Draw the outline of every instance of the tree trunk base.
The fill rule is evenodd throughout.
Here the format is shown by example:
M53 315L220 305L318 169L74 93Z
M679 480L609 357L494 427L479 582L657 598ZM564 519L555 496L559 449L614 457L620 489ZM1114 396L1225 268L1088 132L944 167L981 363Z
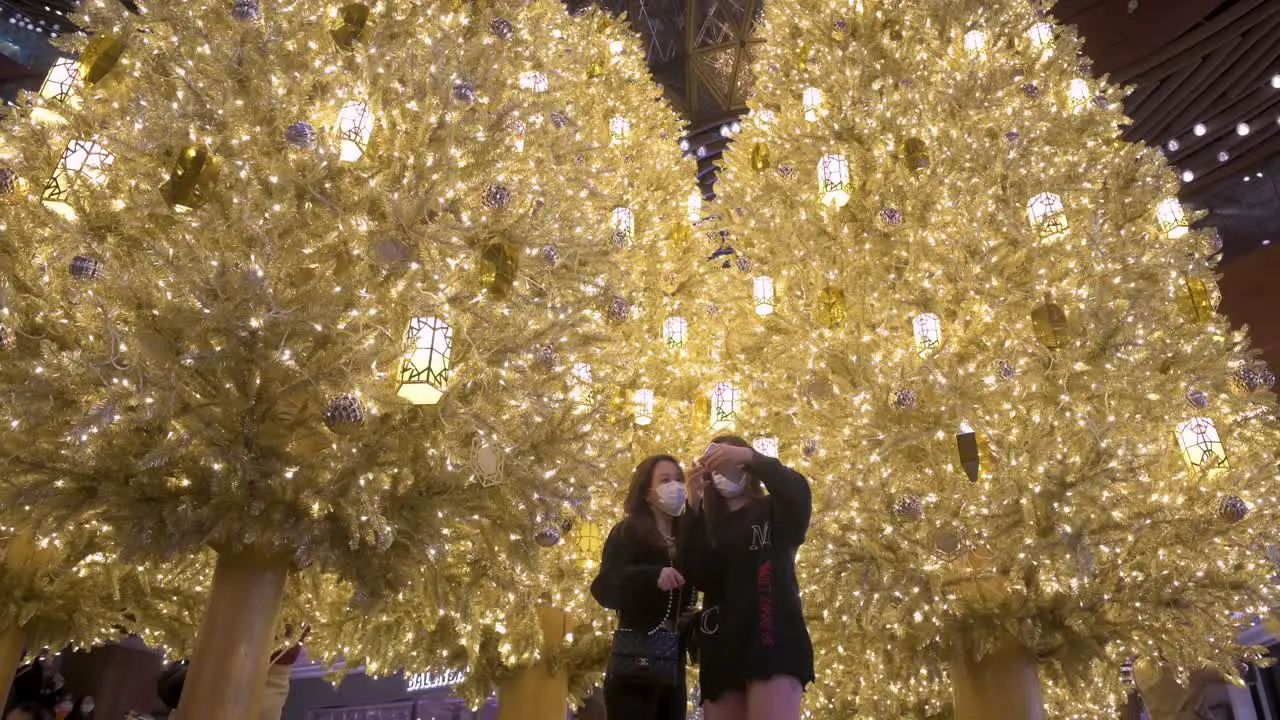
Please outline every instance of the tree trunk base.
M567 715L568 675L564 670L553 673L545 661L541 661L523 670L504 684L499 691L499 711L498 720L565 720ZM565 635L568 622L566 613L555 608L539 607L538 614L544 636L544 648L552 647L559 644Z
M218 555L209 604L202 622L195 655L188 670L179 707L179 716L184 720L247 720L259 717L268 664L288 573L288 563L281 559L246 552Z
M1044 720L1045 716L1036 662L1028 650L1013 642L1008 642L980 660L975 660L965 647L958 647L953 654L951 680L953 688L954 720Z

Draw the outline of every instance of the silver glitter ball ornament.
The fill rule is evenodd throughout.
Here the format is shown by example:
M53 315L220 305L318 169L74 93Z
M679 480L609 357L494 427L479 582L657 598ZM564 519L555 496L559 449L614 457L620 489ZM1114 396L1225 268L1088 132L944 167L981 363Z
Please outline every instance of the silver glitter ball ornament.
M332 399L323 414L323 422L328 429L337 434L342 435L354 433L364 426L365 418L365 412L358 399L350 395L343 395Z
M569 122L568 116L561 112L557 111L553 111L550 115L550 120L553 126L558 129L563 129L568 126Z
M708 303L704 309L707 316L712 318L717 317L721 314L722 310L718 304L714 303Z
M235 0L231 13L233 17L239 20L247 22L259 22L262 18L260 4L258 0Z
M554 246L544 246L541 250L541 255L544 261L553 266L557 264L560 256L558 249Z
M488 187L484 194L483 203L488 209L499 210L507 208L511 199L511 193L505 186L498 184L493 184Z
M77 280L93 280L100 277L100 267L98 261L90 256L80 255L73 258L68 267L70 275Z
M537 347L535 351L535 360L538 365L544 369L552 369L559 363L559 356L555 347L549 344L544 344Z
M1270 390L1274 388L1276 383L1276 378L1273 372L1268 368L1263 367L1256 371L1260 379L1261 387Z
M919 497L913 496L904 496L895 501L893 509L895 515L906 520L917 521L923 519L924 514L924 510L922 502Z
M892 398L894 406L899 409L916 409L918 402L916 394L911 389L898 389L892 394Z
M1218 506L1218 514L1221 519L1229 522L1234 523L1244 520L1250 510L1247 504L1242 498L1235 496L1226 496L1221 499Z
M789 164L780 164L777 168L778 175L785 179L790 179L794 177L795 173L794 167Z
M1034 83L1027 83L1022 86L1022 91L1027 97L1034 98L1038 98L1040 95L1040 88Z
M834 33L841 36L846 36L849 34L850 30L849 24L847 20L843 18L837 18L833 21L832 28Z
M745 273L751 271L752 264L749 258L739 255L736 260L735 263L738 270Z
M888 226L898 226L902 224L903 218L901 211L896 208L885 208L880 211L880 218L883 223Z
M515 38L515 29L511 22L503 18L496 18L489 24L489 32L495 37L503 41L509 41Z
M606 314L609 320L613 322L621 322L627 320L631 317L632 309L631 303L626 299L619 296L615 296L610 299L606 309Z
M1199 409L1203 409L1207 407L1209 402L1207 394L1203 391L1195 388L1190 388L1186 394L1186 401L1193 407Z
M997 370L1001 378L1005 380L1011 380L1017 376L1017 370L1011 363L1006 360L1000 360L997 364Z
M286 128L284 136L286 143L296 149L308 151L314 150L318 143L318 136L314 127L310 123L300 121L292 124Z
M20 179L17 173L12 168L4 168L0 170L0 197L10 197L16 195L19 189Z
M15 347L16 343L16 335L13 329L6 324L0 323L0 351L6 351Z
M1263 387L1263 380L1259 373L1254 369L1250 367L1242 367L1234 375L1232 379L1232 384L1238 392L1255 392Z
M1104 95L1098 95L1093 98L1093 104L1098 108L1104 110L1108 109L1111 106L1109 101Z
M535 527L533 537L535 543L541 547L549 548L559 544L562 538L561 530L554 522L539 522Z
M819 449L819 440L816 438L808 438L802 444L802 454L807 458L811 458L816 455Z
M475 102L476 98L476 89L473 83L466 81L462 81L454 84L452 91L452 96L456 101L469 104Z
M1014 129L1010 131L1006 132L1004 136L1007 141L1011 143L1017 142L1020 138L1020 133Z

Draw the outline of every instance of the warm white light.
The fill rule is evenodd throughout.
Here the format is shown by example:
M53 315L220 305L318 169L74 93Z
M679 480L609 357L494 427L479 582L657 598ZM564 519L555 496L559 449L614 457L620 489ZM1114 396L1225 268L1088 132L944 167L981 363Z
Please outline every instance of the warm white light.
M528 90L537 93L547 92L549 86L547 77L543 74L538 72L524 72L519 77L519 85L521 89Z
M913 331L918 355L922 358L927 358L931 356L941 347L942 339L941 321L937 315L930 313L925 313L916 316L913 320Z
M752 440L752 445L756 452L767 457L777 458L779 454L779 440L775 437L760 437Z
M1202 123L1197 123L1193 128L1193 134L1197 136L1204 136L1207 132L1207 126Z
M963 40L964 49L969 56L974 59L985 59L987 55L987 37L986 33L980 30L972 30L964 35Z
M753 284L754 300L757 315L766 316L772 314L775 309L774 281L771 277L763 276L754 278Z
M663 325L663 338L664 342L668 348L673 350L685 347L687 341L688 327L687 321L684 317L673 316L665 319Z
M1273 88L1280 89L1280 74L1272 76L1270 83Z
M1227 150L1222 150L1217 154L1217 158L1219 162L1227 162L1230 158L1230 154Z
M1028 219L1032 227L1037 230L1042 240L1055 240L1061 238L1069 228L1069 224L1061 198L1055 194L1045 192L1032 197L1027 203Z
M1075 78L1069 84L1068 91L1068 95L1072 111L1077 113L1082 111L1088 107L1092 94L1092 92L1088 82L1080 78Z
M445 321L434 317L415 317L410 320L405 337L405 353L402 360L399 381L398 395L416 405L434 405L442 398L451 368L452 329Z
M710 394L711 408L710 426L712 431L722 431L732 429L736 423L739 398L738 390L729 382L716 383Z
M360 101L352 101L345 104L339 113L336 129L340 142L340 161L345 162L356 162L364 156L374 129L375 118L367 103Z
M609 124L611 137L612 141L616 142L624 140L628 138L630 133L631 125L630 121L626 117L616 116L611 119Z
M585 411L593 406L595 398L591 365L584 363L574 363L571 370L569 397L573 400L579 411Z
M1033 45L1038 48L1045 48L1051 46L1054 40L1054 35L1053 26L1049 23L1037 23L1029 29L1028 34Z
M1195 177L1194 172L1190 170L1184 170L1181 175L1182 181L1188 183L1193 181Z
M1169 239L1178 239L1187 235L1190 229L1180 202L1175 198L1167 198L1159 203L1156 209L1157 221L1162 231L1166 232Z
M635 221L633 211L625 207L616 207L612 213L611 226L614 233L615 240L620 244L625 245L629 245L633 242L635 233Z
M655 404L655 397L653 389L639 389L634 392L633 399L633 403L635 422L637 425L646 426L652 423Z
M108 172L114 160L114 156L100 145L91 141L71 140L65 149L53 174L48 181L42 194L41 199L48 208L70 220L76 219L76 213L69 203L69 198L82 179L96 185L106 182Z
M690 194L687 200L687 218L690 223L695 225L703 220L703 197L701 191L694 189Z
M822 157L818 165L818 174L820 198L823 204L837 209L843 207L849 202L851 185L849 163L845 156L838 154L830 154Z
M616 39L609 42L609 52L613 55L620 55L624 50L624 42Z
M821 111L823 102L823 95L821 90L815 87L810 87L803 90L802 101L803 110L805 119L810 122L816 122Z
M1236 127L1236 133L1240 136L1247 136L1250 132L1250 126L1246 123L1241 121Z
M79 105L80 98L79 94L85 83L84 72L84 67L79 60L68 58L58 58L50 69L44 80L39 93L45 99L73 106Z
M1176 435L1185 461L1193 470L1214 470L1228 466L1226 453L1213 420L1205 417L1194 417L1177 426Z
M1166 143L1166 147L1169 152L1177 152L1180 148L1180 142L1176 139L1171 139Z

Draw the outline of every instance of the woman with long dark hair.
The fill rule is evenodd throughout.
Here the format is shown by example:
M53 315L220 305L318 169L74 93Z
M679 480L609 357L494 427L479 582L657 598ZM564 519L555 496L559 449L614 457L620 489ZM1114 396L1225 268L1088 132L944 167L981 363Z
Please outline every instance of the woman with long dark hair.
M813 650L803 614L795 563L796 552L805 539L813 506L808 481L799 473L752 449L741 437L725 435L717 438L692 468L693 484L705 487L697 530L689 532L688 562L693 580L705 594L698 630L701 693L706 720L800 720L804 688L814 680Z
M676 458L662 454L643 460L633 474L624 504L625 518L613 528L604 544L600 570L591 587L592 594L603 607L618 611L620 628L651 636L654 629L682 633L696 601L694 588L684 578L680 516L685 512L687 494L683 472ZM648 682L629 677L606 676L604 696L608 720L682 720L686 717L687 699L683 642L681 642L674 682Z

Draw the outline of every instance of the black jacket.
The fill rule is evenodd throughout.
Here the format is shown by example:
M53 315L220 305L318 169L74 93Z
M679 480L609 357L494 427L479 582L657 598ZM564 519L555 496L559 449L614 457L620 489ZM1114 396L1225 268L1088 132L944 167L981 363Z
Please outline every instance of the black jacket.
M643 538L624 520L614 527L605 542L599 572L591 587L592 595L602 607L618 611L619 627L647 632L665 620L678 620L682 609L696 605L696 589L689 583L672 595L659 589L657 583L662 569L671 566L687 578L689 574L681 551L672 562L665 548L655 546ZM672 524L678 539L677 548L684 548L686 539L681 517Z

